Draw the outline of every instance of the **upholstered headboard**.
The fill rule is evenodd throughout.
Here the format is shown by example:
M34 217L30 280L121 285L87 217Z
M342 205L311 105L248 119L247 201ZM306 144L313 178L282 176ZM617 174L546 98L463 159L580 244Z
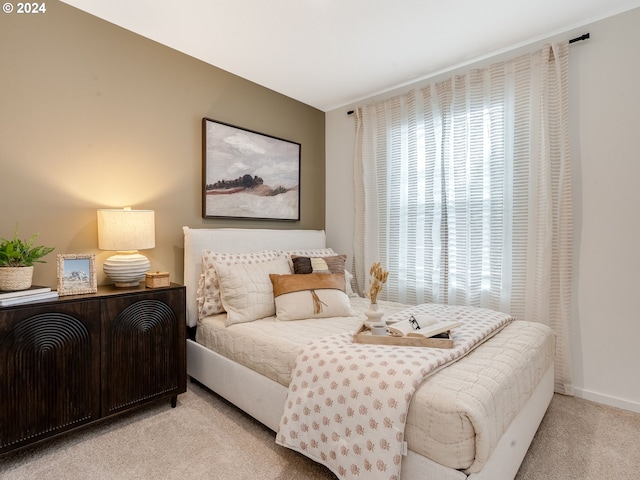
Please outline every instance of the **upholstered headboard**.
M289 250L326 248L326 236L324 230L286 230L222 228L218 229L192 229L185 226L183 230L184 234L184 282L186 287L187 305L187 326L196 327L198 314L196 299L196 293L200 276L202 272L202 251L206 249L223 253L235 253L252 252L264 250Z

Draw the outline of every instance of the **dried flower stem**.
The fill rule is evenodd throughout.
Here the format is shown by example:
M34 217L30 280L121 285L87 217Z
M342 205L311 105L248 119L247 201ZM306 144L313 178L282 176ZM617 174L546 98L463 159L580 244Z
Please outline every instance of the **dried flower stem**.
M388 278L389 272L383 268L381 266L380 262L375 262L370 269L370 274L372 278L370 280L370 287L368 292L365 292L365 294L370 300L371 304L376 304L378 295L382 290Z

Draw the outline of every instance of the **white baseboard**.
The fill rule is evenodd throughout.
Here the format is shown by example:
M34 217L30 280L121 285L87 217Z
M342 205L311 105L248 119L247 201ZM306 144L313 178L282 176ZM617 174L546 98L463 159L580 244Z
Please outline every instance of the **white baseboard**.
M574 395L579 398L592 401L638 413L640 413L640 403L627 400L582 389L574 386Z

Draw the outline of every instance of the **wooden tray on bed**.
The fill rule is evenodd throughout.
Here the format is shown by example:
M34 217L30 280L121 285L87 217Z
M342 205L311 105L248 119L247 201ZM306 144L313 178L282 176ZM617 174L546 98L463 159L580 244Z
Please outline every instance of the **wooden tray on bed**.
M446 337L434 337L394 336L372 335L370 330L363 323L353 337L354 343L391 345L408 346L425 347L449 349L453 347L453 342L450 331L445 332Z

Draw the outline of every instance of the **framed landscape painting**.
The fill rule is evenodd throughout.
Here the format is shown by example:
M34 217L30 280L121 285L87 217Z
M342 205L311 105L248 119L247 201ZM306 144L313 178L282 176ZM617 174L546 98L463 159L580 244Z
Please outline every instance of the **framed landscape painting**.
M237 127L210 119L203 118L203 189L202 214L204 218L215 217L254 219L285 220L296 221L300 219L300 178L301 144Z

